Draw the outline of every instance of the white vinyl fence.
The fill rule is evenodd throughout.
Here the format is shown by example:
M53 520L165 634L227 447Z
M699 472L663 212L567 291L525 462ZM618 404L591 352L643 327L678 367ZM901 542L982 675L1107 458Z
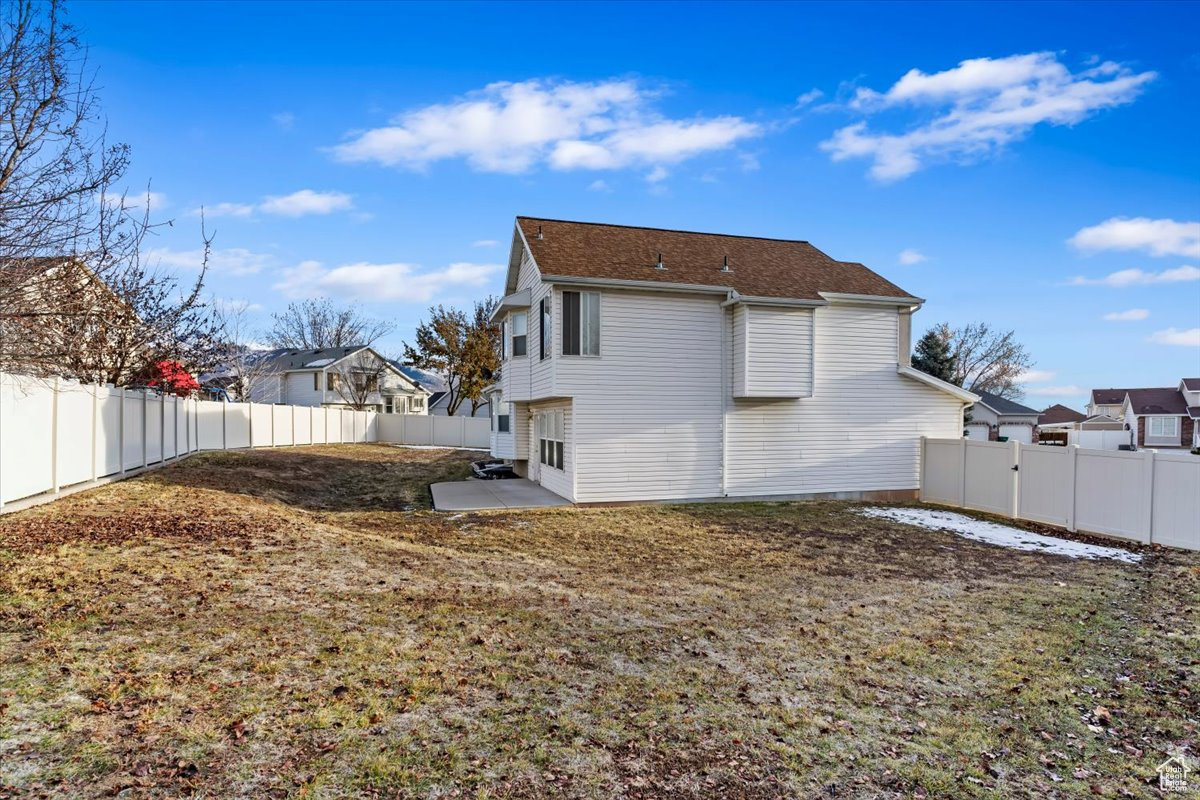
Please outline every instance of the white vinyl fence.
M1135 452L1059 447L952 439L921 439L921 501L962 507L1079 530L1200 551L1200 457L1187 453L1166 453L1147 450Z
M0 373L0 510L7 503L89 485L169 462L198 451L319 444L377 442L454 447L487 447L490 419L391 415L345 409L206 401L62 380L41 380Z

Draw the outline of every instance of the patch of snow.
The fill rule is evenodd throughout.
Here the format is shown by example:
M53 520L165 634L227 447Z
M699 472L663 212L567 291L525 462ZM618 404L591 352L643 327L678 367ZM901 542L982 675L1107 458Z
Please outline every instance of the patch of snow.
M391 446L399 448L425 450L458 450L476 452L491 452L486 448L455 447L449 446L413 445L391 443Z
M1133 563L1141 561L1141 555L1117 548L1094 545L1042 535L1013 527L976 519L954 512L917 508L894 508L872 507L859 511L864 516L891 520L931 530L949 531L969 539L1013 549L1041 552L1075 558L1095 559L1104 558Z
M321 359L317 359L304 365L307 368L323 367L333 363L336 360L332 358L325 358Z

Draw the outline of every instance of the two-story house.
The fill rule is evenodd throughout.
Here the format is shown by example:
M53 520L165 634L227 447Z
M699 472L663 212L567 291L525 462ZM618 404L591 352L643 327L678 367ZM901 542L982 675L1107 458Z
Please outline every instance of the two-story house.
M490 389L493 419L492 454L512 463L516 471L566 498L581 503L641 500L688 500L731 497L913 497L918 487L919 437L962 437L964 408L980 398L910 367L911 315L923 303L859 263L836 261L807 242L517 217L504 295L493 318L501 323L504 343L501 381Z
M369 347L352 346L309 350L279 349L265 354L255 369L250 382L249 399L254 402L289 404L293 405L353 408L389 413L427 414L430 391L406 375L394 364Z

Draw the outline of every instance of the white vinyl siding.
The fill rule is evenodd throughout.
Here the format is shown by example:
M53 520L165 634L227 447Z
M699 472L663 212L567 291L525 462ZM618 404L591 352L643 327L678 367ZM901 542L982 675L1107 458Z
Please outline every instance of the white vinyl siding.
M566 357L556 365L556 392L573 398L576 501L582 502L630 500L706 498L719 495L722 392L720 371L722 310L719 299L665 293L606 290L600 303L602 346L598 358Z
M835 305L815 309L815 361L813 397L796 400L734 399L729 416L727 493L732 496L917 489L920 436L959 438L962 434L961 404L950 395L898 374L896 360L898 342L897 309Z
M813 360L812 339L814 319L813 309L739 305L733 311L733 357L734 373L733 394L737 397L811 397L813 384L812 373Z

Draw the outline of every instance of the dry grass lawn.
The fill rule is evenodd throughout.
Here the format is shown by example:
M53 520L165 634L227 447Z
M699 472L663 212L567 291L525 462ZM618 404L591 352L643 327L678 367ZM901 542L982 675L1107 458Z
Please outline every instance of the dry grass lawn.
M0 797L1009 797L1154 796L1154 769L1169 748L1194 745L1200 713L1200 557L1150 549L1141 565L1081 561L1002 549L861 516L846 503L661 506L444 515L428 511L427 483L463 475L473 454L363 445L202 455L151 474L0 519Z

